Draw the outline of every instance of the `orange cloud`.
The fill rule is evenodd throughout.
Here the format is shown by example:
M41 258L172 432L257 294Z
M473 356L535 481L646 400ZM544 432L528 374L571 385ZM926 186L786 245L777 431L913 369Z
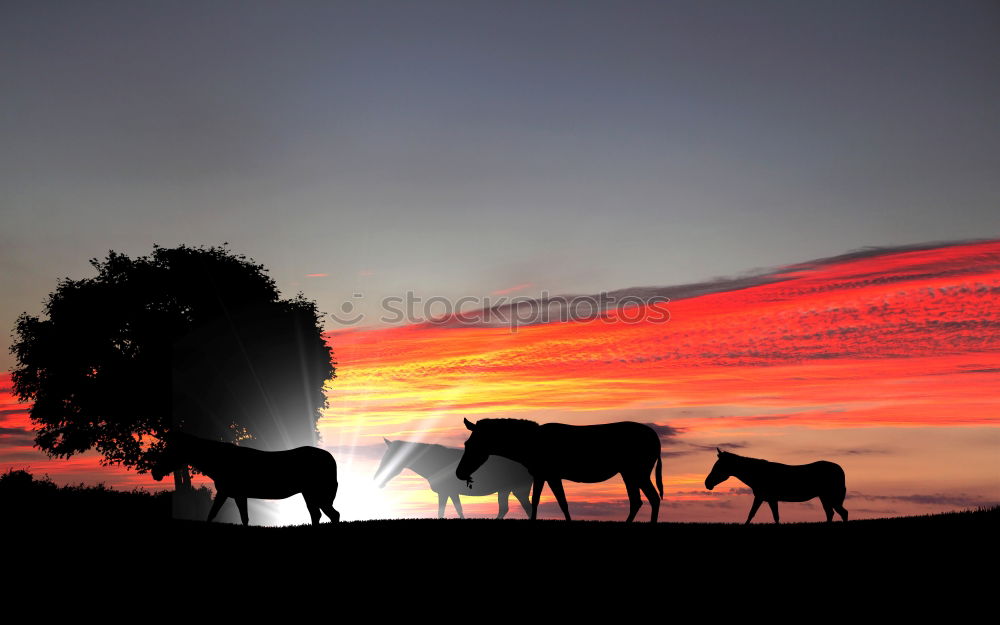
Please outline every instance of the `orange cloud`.
M800 441L799 447L850 437L858 427L871 433L865 442L883 444L886 428L982 428L1000 424L1000 401L995 397L1000 365L1000 241L922 249L876 251L788 267L730 290L690 289L698 295L672 299L667 323L621 321L642 316L642 310L610 311L601 319L521 326L515 334L502 327L424 325L329 333L341 367L321 427L326 439L349 443L377 441L384 433L459 445L465 436L462 418L507 416L584 424L626 419L665 423L685 429L684 440L714 440L730 431L751 439L758 450L766 440ZM711 453L686 449L672 464L693 469L711 461ZM596 485L576 485L577 494L594 504L606 496ZM687 495L680 499L714 505L721 506L717 495ZM893 466L886 471L917 474L916 466ZM896 458L877 458L869 462L896 463ZM616 490L607 501L623 499ZM743 514L736 506L728 514Z
M460 445L466 435L461 418L516 417L583 424L630 419L682 428L666 464L668 520L742 520L746 495L735 482L731 491L701 492L700 484L712 463L714 446L729 443L751 455L782 461L809 461L815 453L846 462L850 489L865 493L867 506L859 516L932 511L931 504L959 500L936 495L958 488L971 500L1000 499L1000 483L985 468L995 461L1000 405L995 393L1000 375L1000 241L867 252L787 267L759 277L725 284L695 285L670 290L669 322L638 307L608 311L602 318L521 326L518 331L472 324L423 325L330 332L328 338L339 363L320 430L349 470L364 480L375 470L372 457L352 457L345 449L381 444L382 435ZM583 517L616 519L625 495L620 481L603 484L566 486L571 501L585 502ZM436 501L419 480L402 480L395 500L403 513L434 516ZM9 375L0 383L0 431L24 443L15 429L28 430L27 408L9 397ZM0 445L0 461L28 451L29 447ZM86 458L66 471L97 471L96 458ZM467 510L489 512L491 504L470 502ZM933 482L933 493L918 488ZM813 518L805 507L801 519Z
M884 255L808 268L788 268L777 282L671 302L669 323L621 322L613 310L606 319L526 326L513 333L504 328L414 326L330 334L341 365L329 418L340 421L360 407L366 416L406 422L423 413L512 414L551 409L585 412L615 408L732 405L759 408L761 420L774 412L815 425L995 423L998 417L987 384L1000 374L1000 312L1000 244L992 243Z

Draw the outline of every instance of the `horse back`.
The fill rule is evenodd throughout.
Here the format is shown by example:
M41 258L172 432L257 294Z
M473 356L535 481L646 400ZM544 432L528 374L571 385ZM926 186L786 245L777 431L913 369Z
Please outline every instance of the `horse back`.
M840 465L829 461L818 461L805 465L801 465L805 470L810 472L812 478L821 483L828 484L832 486L845 486L845 473Z
M585 482L603 481L619 473L638 473L648 475L661 453L660 438L653 429L646 425L634 422L618 422L607 424L580 426L553 423L541 425L533 454L536 466L544 473L557 474L572 481Z
M768 479L764 480L759 489L764 494L786 501L804 501L817 497L842 494L845 489L845 473L840 465L827 461L819 461L803 465L786 465L778 463L769 463Z
M616 423L581 426L554 423L544 424L539 427L539 438L542 445L553 453L565 455L570 453L600 456L623 457L636 454L659 455L660 447L659 437L652 428L644 424L633 422L618 422Z
M248 497L281 499L305 491L324 491L337 486L337 467L333 456L325 450L314 447L301 447L289 450L272 452L234 446L226 458L218 463L217 475L211 475L218 487L234 494Z

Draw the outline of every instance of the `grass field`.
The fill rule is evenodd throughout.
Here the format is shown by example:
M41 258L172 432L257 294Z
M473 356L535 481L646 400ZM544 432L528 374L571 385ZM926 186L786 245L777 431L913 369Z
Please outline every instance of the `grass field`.
M470 519L401 519L285 527L244 526L170 519L170 495L121 492L101 488L48 486L35 482L0 489L7 562L19 562L35 571L62 563L101 562L116 571L129 562L157 563L154 568L141 567L141 575L160 576L179 570L212 577L224 572L228 584L247 575L251 581L278 572L284 582L300 579L317 584L326 579L340 588L404 585L412 593L415 589L480 592L484 588L507 587L514 579L575 589L585 601L589 593L642 588L655 592L703 593L718 588L724 598L765 588L768 592L823 593L832 588L870 595L887 585L905 589L910 600L940 597L945 588L971 588L981 582L992 585L1000 508L922 516L826 523L755 524L647 523ZM964 601L984 597L972 591Z
M121 492L99 487L60 487L23 478L0 480L0 521L5 539L5 573L22 583L58 576L90 589L92 584L160 598L166 588L189 587L201 593L273 594L282 601L305 587L318 600L337 601L383 588L390 609L404 597L446 596L461 602L492 598L498 611L525 592L556 593L586 612L587 601L646 601L642 610L666 610L671 603L697 600L733 615L744 613L746 602L779 602L779 611L798 604L807 610L850 609L884 614L920 614L922 605L952 605L958 610L993 597L1000 507L935 515L852 521L846 523L726 524L466 519L402 519L286 527L260 527L172 519L170 493ZM66 567L89 573L65 576Z

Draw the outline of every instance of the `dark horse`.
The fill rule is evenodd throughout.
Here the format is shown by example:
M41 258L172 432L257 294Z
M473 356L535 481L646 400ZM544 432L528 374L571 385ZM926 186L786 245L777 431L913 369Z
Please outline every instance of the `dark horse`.
M428 480L431 490L438 494L438 517L443 518L447 499L451 499L460 519L464 517L459 495L486 496L497 492L499 507L498 519L502 519L508 511L509 494L513 493L529 515L528 496L533 478L522 465L501 457L490 458L475 474L475 484L470 490L466 486L466 482L456 479L456 469L463 452L461 449L445 447L441 445L385 440L387 448L374 477L382 488L406 467Z
M717 449L718 458L705 482L706 488L710 490L730 477L738 478L751 488L754 494L754 499L746 524L750 523L763 501L769 503L775 523L779 523L778 502L802 502L819 496L827 517L827 522L832 522L834 510L847 522L848 512L843 506L846 491L844 470L837 464L825 460L803 465L787 465L738 455Z
M336 462L330 452L314 447L301 447L285 451L268 452L200 438L184 433L167 434L165 454L151 472L157 481L181 466L189 465L214 479L216 495L207 520L212 521L228 497L234 498L238 507L243 525L248 525L247 498L283 499L302 492L314 526L319 523L322 511L334 522L339 521L340 515L332 506L338 487Z
M592 483L604 481L620 473L625 483L630 503L629 523L633 520L642 504L640 490L644 493L652 508L651 522L656 522L661 499L663 495L661 449L660 438L652 428L635 422L624 422L586 426L575 426L555 423L543 424L517 419L483 419L474 424L466 419L465 424L472 434L465 444L465 451L455 473L460 480L471 481L472 473L485 462L490 455L499 455L523 464L533 477L531 520L535 519L543 485L548 482L566 519L571 520L562 483L563 479L578 482ZM650 479L650 473L655 465L658 494Z

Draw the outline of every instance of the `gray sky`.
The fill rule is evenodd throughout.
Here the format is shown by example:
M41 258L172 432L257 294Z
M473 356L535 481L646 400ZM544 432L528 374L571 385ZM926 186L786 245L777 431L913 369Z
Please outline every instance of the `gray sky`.
M286 294L302 290L329 312L360 291L369 303L408 291L454 298L531 284L516 294L577 293L686 282L841 253L858 247L999 236L1000 224L1000 5L995 2L313 2L57 2L0 0L0 325L9 329L20 311L36 312L60 276L90 276L87 259L114 249L139 256L159 245L228 243L268 266ZM4 348L0 368L13 364Z

